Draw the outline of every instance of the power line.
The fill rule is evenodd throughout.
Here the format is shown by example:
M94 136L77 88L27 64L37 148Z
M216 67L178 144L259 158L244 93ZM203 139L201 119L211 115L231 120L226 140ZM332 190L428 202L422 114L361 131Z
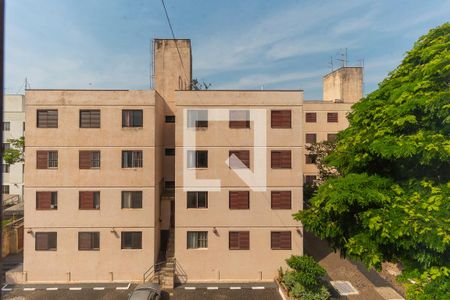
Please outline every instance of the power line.
M172 37L175 41L175 45L177 50L181 65L183 73L183 74L185 77L186 81L188 81L188 78L186 74L182 58L178 45L178 44L176 41L176 40L173 28L167 10L164 0L161 0L165 13L168 24L172 35ZM189 86L191 83L192 82L188 82Z

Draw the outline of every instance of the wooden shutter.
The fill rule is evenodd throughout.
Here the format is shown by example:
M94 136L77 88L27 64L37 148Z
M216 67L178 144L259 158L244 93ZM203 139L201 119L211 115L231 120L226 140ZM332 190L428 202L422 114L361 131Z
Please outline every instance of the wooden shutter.
M289 110L272 110L271 113L271 127L274 128L291 128L291 111Z
M306 122L311 123L311 122L313 123L317 122L317 114L314 112L309 112L311 113L306 113L305 120L306 118Z
M48 151L37 151L36 158L37 156L37 169L47 169L48 167Z
M274 250L290 250L291 248L291 232L289 231L283 231L279 232L271 232L271 249Z
M284 150L282 151L272 151L271 154L271 167L275 169L283 169L287 168L287 169L291 168L291 151L289 150Z
M79 250L91 250L93 245L92 244L92 236L90 232L79 232Z
M79 209L94 209L94 192L88 191L82 191L84 192L79 192Z
M332 141L336 141L337 135L338 134L327 134L327 141L334 142Z
M305 178L305 183L310 185L314 184L315 179L316 181L316 176L314 175L306 175Z
M250 128L249 111L247 110L230 110L229 115L229 128Z
M242 150L238 151L229 151L229 156L230 158L233 154L238 158L239 158L244 165L248 168L250 168L250 151L248 150ZM230 167L233 168L238 168L237 165L238 164L234 164L230 163Z
M308 164L315 164L316 162L316 157L317 156L308 154L306 155L305 156L305 163Z
M249 209L249 192L247 191L230 191L229 194L229 208L232 209Z
M233 231L229 232L229 249L232 250L249 250L249 231Z
M91 158L92 156L91 151L79 151L79 168L82 169L90 169L91 167Z
M271 194L271 208L274 209L291 209L291 191L272 191Z
M311 133L307 133L306 136L305 140L307 144L308 143L316 143L317 137L316 139L316 134Z
M51 206L51 204L52 192L36 192L36 209L39 210L43 210L52 209Z
M49 240L48 233L41 232L37 232L35 235L35 249L38 250L48 250L48 244Z
M338 122L338 113L327 113L327 122Z

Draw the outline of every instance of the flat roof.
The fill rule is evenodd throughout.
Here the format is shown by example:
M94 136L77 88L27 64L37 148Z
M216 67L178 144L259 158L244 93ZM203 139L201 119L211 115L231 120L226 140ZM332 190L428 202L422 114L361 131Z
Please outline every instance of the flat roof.
M272 89L268 90L248 89L210 89L206 90L177 90L175 91L184 92L301 92L305 91L303 89L291 90L276 90Z
M128 89L27 89L24 91L131 91Z

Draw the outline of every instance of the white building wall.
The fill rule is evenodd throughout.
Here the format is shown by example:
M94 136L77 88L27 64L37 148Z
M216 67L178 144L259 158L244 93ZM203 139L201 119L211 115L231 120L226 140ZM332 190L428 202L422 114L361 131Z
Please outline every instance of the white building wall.
M8 139L24 137L25 107L24 95L5 95L4 100L4 122L10 122L10 127L9 131L3 131L3 143L6 143ZM3 173L3 185L8 185L9 187L10 194L20 195L19 196L22 201L23 191L23 163L17 163L10 166L9 173Z

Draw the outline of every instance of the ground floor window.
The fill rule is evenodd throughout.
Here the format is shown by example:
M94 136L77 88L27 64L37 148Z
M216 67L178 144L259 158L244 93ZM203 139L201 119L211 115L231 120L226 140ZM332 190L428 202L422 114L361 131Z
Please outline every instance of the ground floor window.
M99 250L100 246L99 241L100 243L100 233L98 232L79 232L78 235L78 249L81 250Z
M40 251L56 251L57 249L57 233L55 232L36 232L35 235L35 250Z
M121 235L121 249L142 249L142 232L122 232Z
M189 249L208 248L208 232L204 231L189 231L191 232L187 232L187 248Z

